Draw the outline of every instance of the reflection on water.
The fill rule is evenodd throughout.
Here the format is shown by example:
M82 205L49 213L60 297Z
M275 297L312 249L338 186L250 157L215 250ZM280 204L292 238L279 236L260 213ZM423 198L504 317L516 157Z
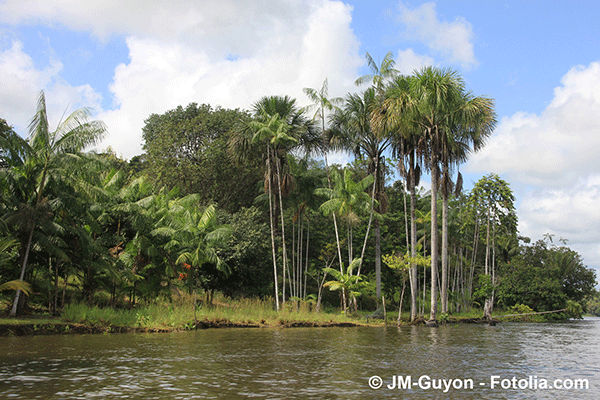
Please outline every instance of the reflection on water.
M488 398L551 399L561 398L600 399L600 318L581 321L547 324L504 323L494 327L482 325L452 325L433 329L420 326L374 328L219 329L167 334L136 334L9 337L0 338L0 398L39 399L139 398L151 399L240 398L290 399L295 398L364 399L393 398L449 398L472 399ZM490 388L491 375L506 379L526 379L530 376L540 379L588 379L590 389L570 391ZM414 383L424 374L433 379L465 379L474 381L475 388L447 391L420 388ZM412 376L413 389L387 389L394 376ZM383 380L383 387L375 391L369 387L369 377L379 375Z

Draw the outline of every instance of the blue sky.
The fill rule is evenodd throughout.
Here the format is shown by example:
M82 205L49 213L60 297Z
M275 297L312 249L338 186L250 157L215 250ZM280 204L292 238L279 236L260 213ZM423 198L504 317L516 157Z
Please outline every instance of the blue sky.
M331 97L358 90L353 84L356 78L368 72L364 57L366 51L379 61L391 50L399 68L404 74L428 64L459 70L473 94L494 97L499 123L487 146L462 167L468 184L493 171L509 182L518 200L519 227L521 234L537 239L547 232L567 239L591 267L600 265L600 165L596 155L600 146L600 23L600 3L596 1L459 1L441 0L433 2L405 1L256 0L148 1L0 0L0 116L26 137L28 121L34 113L38 92L45 90L52 124L66 111L87 105L94 108L96 117L106 122L111 136L98 147L110 147L127 159L141 152L141 129L147 116L193 102L247 108L263 95L288 94L307 104L302 87L319 88L328 77Z

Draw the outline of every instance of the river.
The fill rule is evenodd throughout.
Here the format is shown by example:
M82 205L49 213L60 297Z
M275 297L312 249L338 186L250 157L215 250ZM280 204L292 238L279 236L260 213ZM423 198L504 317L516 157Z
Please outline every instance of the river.
M368 399L391 398L437 399L600 399L600 318L587 318L582 321L540 324L520 323L503 323L496 326L460 324L429 328L423 326L338 328L303 328L215 329L163 334L64 335L15 337L0 337L0 399L118 399L231 399L242 398L275 399Z

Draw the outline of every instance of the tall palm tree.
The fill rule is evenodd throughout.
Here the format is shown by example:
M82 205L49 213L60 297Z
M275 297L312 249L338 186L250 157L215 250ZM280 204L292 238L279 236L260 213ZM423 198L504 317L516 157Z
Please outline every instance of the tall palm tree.
M415 77L411 82L414 102L410 106L409 119L423 132L427 145L425 150L427 166L431 173L431 228L432 232L431 245L431 305L430 324L436 324L437 311L438 281L437 283L439 249L437 215L437 202L438 188L440 184L440 165L450 161L452 154L457 155L458 151L451 152L452 148L456 149L461 142L453 139L460 132L471 133L472 137L490 134L496 119L488 117L493 114L492 100L484 98L474 98L470 93L466 93L464 81L457 72L449 69L444 70L433 67L426 67L415 73Z
M411 260L417 259L417 225L415 213L416 207L416 188L419 184L421 173L421 166L426 146L425 138L421 129L415 125L409 115L410 108L415 102L411 81L416 79L412 76L400 76L396 76L388 85L382 102L378 104L372 115L372 123L381 131L387 131L391 133L392 148L394 157L400 159L398 166L400 174L404 179L410 195L410 236L410 252ZM412 262L409 271L409 278L411 294L411 309L410 320L414 321L417 317L418 312L417 305L418 286L417 279L417 265Z
M379 67L368 52L366 54L367 63L372 73L359 77L354 83L358 86L371 81L373 87L374 87L379 95L383 95L384 91L385 91L386 81L392 79L399 74L399 71L394 68L395 64L393 57L393 53L391 51L386 54Z
M332 190L332 183L328 161L327 154L330 149L335 148L331 143L331 135L330 131L326 129L326 113L339 110L338 105L342 103L343 99L339 97L328 99L328 81L326 78L320 90L309 88L303 88L303 91L313 103L311 106L306 107L306 109L312 108L316 110L312 120L321 120L321 132L323 148L323 153L328 184L328 188ZM339 236L337 221L335 213L332 214L336 239L337 246L340 271L343 272L343 265Z
M465 162L470 152L475 152L482 148L486 140L491 134L496 124L496 118L493 99L481 96L475 96L470 93L465 93L463 88L462 96L450 122L447 133L441 137L442 141L440 159L442 168L441 174L442 212L442 250L441 254L442 274L441 291L442 313L448 313L448 199L452 191L452 187L455 186L455 192L459 193L462 187L462 176L458 173L456 185L453 184L451 176L453 166L457 167L460 163Z
M82 160L82 151L87 147L98 143L106 134L106 127L101 121L90 121L91 113L90 108L80 108L59 122L58 126L54 131L50 131L47 115L45 96L42 90L39 96L36 114L32 119L29 126L29 147L25 153L26 158L22 163L22 174L30 182L34 182L28 201L31 208L38 209L45 202L46 186L50 180L59 178L68 179L68 177L62 176L66 166ZM28 227L29 233L24 245L20 276L20 280L23 280L35 231L39 221L35 217ZM21 291L17 290L10 316L16 316Z
M346 221L347 235L348 266L358 264L359 266L364 254L361 255L361 259L354 259L352 243L353 228L359 221L359 214L374 209L368 204L372 203L372 198L369 198L365 191L369 186L373 184L373 176L369 175L358 183L353 180L351 171L345 168L343 176L338 172L334 170L332 174L334 185L333 189L327 188L318 188L315 193L328 199L320 206L320 210L326 215L337 214L341 219ZM353 269L348 269L344 271L343 264L341 264L340 274L351 274ZM343 304L345 309L346 303L345 292L342 291ZM338 249L342 248L336 231L336 237Z
M319 200L315 194L315 189L321 186L324 176L324 171L317 167L317 161L311 161L306 158L299 159L289 154L288 159L291 174L294 176L295 185L290 197L294 209L293 222L297 225L298 231L296 243L294 247L295 255L293 259L296 267L294 292L293 296L300 298L306 297L309 259L308 254L310 239L310 230L311 224L310 211L317 209Z
M371 197L364 191L373 184L373 176L369 175L359 182L354 182L352 173L349 169L344 169L343 177L338 171L333 171L332 175L334 183L333 189L324 188L320 188L315 191L317 195L322 195L328 199L319 207L326 216L335 213L346 222L347 227L348 253L348 266L354 261L352 245L352 230L355 225L359 223L360 215L370 211Z
M370 99L367 109L372 116L376 116L379 112L379 106L383 103L385 96L385 92L388 82L399 75L399 71L394 68L395 64L393 57L393 53L391 51L387 53L379 66L375 62L369 53L366 53L366 57L371 73L358 78L354 83L358 86L370 81L372 84L373 94L369 94ZM375 185L373 189L373 201L376 193L380 206L377 211L383 213L387 211L387 203L384 188L385 184L384 175L383 153L390 144L389 137L389 132L384 125L371 124L377 129L372 129L376 142L370 141L377 146L370 146L370 155L369 172L374 174L375 181ZM381 272L380 225L378 220L375 220L376 256L375 255L376 271L376 293L378 298L381 297Z
M279 309L279 299L277 279L277 268L275 242L275 219L278 211L281 217L282 235L284 291L285 287L286 260L285 229L283 217L283 203L282 199L289 191L293 184L292 176L288 173L287 154L296 151L301 151L307 154L323 151L322 141L311 120L307 119L304 111L297 107L296 100L286 96L268 96L262 98L253 106L254 116L253 120L242 124L232 137L229 145L231 154L235 157L240 158L249 157L254 149L258 149L265 161L265 190L269 197L272 250L274 273L276 308ZM279 200L273 202L273 195ZM277 186L277 191L272 190Z
M380 134L373 129L371 123L371 116L377 104L376 91L372 86L361 94L347 94L343 108L336 111L332 118L331 143L337 148L350 151L359 159L366 158L368 173L372 175L374 183L372 191L372 205L378 204L378 207L371 207L378 213L385 213L387 209L387 199L385 193L385 176L384 154L391 144L390 137ZM374 226L376 246L375 251L376 287L377 298L381 297L381 240L379 220L375 219ZM367 239L372 218L370 218L365 244ZM362 265L362 261L358 269L359 273ZM364 245L361 260L364 255Z

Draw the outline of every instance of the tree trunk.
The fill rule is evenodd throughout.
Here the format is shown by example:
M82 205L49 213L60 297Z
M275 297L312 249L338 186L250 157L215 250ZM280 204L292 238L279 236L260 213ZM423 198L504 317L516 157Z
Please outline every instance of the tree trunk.
M430 323L435 323L437 318L437 305L438 283L437 279L438 269L438 255L439 247L437 235L438 230L437 221L437 190L438 182L437 159L432 162L433 168L432 166L431 209L431 298Z
M68 276L66 272L65 272L63 288L62 295L61 305L61 309L64 308L66 299L66 289L68 285Z
M415 260L417 253L417 235L415 211L416 205L416 188L415 154L413 150L410 156L410 181L409 185L410 189L410 216L411 232L410 237L411 243L410 247L411 257ZM411 291L411 313L410 318L411 322L415 321L417 317L417 305L418 289L417 284L417 265L413 263L410 267L409 276Z
M403 297L404 297L406 282L404 278L403 280L403 284L402 291L400 296L399 307L398 317L397 324L399 327L401 324L401 316L403 301Z
M441 269L442 267L441 276L441 289L442 313L448 313L448 194L446 190L443 190L442 227L442 250Z
M307 228L306 249L305 263L304 274L304 287L303 298L306 298L307 294L306 295L307 285L308 270L309 254L309 249L310 227L310 220L307 219Z
M489 277L489 270L490 248L490 243L489 245L490 237L490 211L488 208L487 222L486 245L485 268L485 275ZM486 298L484 307L484 311L483 318L490 320L491 318L491 309L490 298Z
M381 297L382 284L381 279L381 236L380 225L379 220L375 220L374 224L375 244L375 261L376 283L376 293L377 299Z
M282 303L285 304L285 271L287 271L288 277L289 279L290 275L289 270L287 267L286 238L285 240L285 228L283 212L282 196L281 187L281 178L280 173L279 162L280 161L276 160L276 171L278 182L278 187L280 211L282 234L283 258L283 262L284 278L283 287L284 287Z
M274 221L272 199L271 175L270 154L270 150L268 147L267 168L268 191L269 201L270 221L271 235L272 253L274 273L274 280L275 296L276 310L279 311L280 307L279 305L278 290L277 267L276 260L276 253L274 233Z
M371 200L371 207L369 220L361 254L357 276L360 276L361 269L364 258L368 237L370 232L370 228L372 223L374 211L374 204L375 190L377 182L377 179L374 173L374 180L372 193ZM376 276L380 278L376 278L377 284L377 298L380 298L381 294L381 283L380 274L381 270L380 255L377 254L378 252L380 253L380 238L379 224L377 220L375 221L376 237ZM379 259L379 270L377 266ZM352 259L349 261L352 262Z
M58 266L58 262L55 267L54 292L53 306L53 310L52 311L53 315L57 315L58 313L58 285L59 281Z
M35 224L34 224L31 229L25 251L19 279L23 281L27 264L33 236L34 232ZM14 302L9 315L11 317L16 317L18 313L19 304L20 302L21 290L17 290L15 296Z

